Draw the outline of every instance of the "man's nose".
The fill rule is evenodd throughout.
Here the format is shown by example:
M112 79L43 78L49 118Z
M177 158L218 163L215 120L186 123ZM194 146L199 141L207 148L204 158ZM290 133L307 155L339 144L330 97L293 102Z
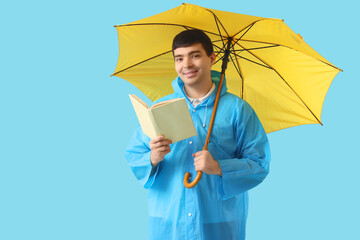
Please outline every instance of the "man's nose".
M184 65L185 67L189 67L193 66L193 64L192 59L187 57L187 58L184 59Z

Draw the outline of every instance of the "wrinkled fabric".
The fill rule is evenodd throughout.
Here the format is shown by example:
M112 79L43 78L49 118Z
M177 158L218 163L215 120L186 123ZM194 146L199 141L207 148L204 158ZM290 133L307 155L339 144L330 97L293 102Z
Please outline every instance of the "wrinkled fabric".
M150 159L149 137L144 135L139 124L130 142L125 154L130 167L137 179L148 191L149 227L149 240L156 240L210 240L245 239L245 231L248 208L248 195L247 191L262 182L269 172L270 151L267 137L261 124L252 108L245 101L234 95L227 92L226 81L224 80L215 120L208 146L208 150L221 167L222 176L203 174L201 180L194 188L188 189L183 185L183 177L186 172L190 172L192 177L196 176L192 154L203 149L216 95L216 92L221 73L212 71L212 79L216 86L216 90L211 94L209 98L195 108L191 104L183 91L183 83L179 77L172 82L175 93L158 100L162 101L180 97L186 98L189 110L197 132L196 136L171 144L171 151L156 168L152 167Z

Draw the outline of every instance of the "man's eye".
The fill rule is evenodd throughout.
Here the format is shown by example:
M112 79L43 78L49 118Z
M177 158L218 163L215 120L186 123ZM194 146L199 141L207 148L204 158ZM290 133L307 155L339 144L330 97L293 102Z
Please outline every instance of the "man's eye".
M182 61L182 58L176 58L175 61L178 62Z
M201 56L197 54L192 56L194 57L192 58L199 58Z

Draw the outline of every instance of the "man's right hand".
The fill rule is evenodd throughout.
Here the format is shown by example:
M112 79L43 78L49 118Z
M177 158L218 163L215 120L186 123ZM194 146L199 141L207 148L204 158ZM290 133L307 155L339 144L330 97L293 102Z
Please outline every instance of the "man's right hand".
M166 139L165 140L163 136L159 136L152 139L151 140L149 146L150 144L151 154L151 162L154 167L156 167L159 163L159 162L163 161L165 155L169 153L171 151L170 148L171 140Z

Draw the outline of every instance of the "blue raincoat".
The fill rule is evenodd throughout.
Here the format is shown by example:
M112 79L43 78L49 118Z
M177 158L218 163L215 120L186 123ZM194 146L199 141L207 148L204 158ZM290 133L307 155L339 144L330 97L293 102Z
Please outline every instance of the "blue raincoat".
M196 174L192 154L202 149L206 139L207 132L216 95L216 90L201 104L194 108L189 101L183 90L183 81L178 77L172 83L175 93L158 100L162 101L180 97L185 97L197 132L196 136L171 144L171 151L157 167L153 169L150 160L149 139L142 131L139 125L132 138L126 151L126 158L135 176L148 191L149 227L149 240L216 240L245 239L245 227L248 209L248 196L247 191L262 182L267 175L269 170L270 153L268 140L261 124L252 108L242 99L227 92L226 81L224 80L215 120L209 143L208 150L221 167L222 176L203 174L202 179L194 188L188 189L183 186L183 179L185 172L190 172L194 178ZM220 73L212 70L212 79L217 88L220 78Z

